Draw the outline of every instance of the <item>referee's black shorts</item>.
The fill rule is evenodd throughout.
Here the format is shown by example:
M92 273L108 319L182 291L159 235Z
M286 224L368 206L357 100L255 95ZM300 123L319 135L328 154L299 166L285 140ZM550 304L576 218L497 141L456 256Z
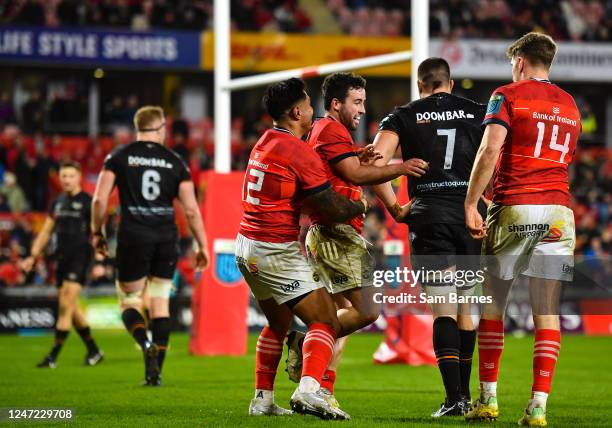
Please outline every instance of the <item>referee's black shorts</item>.
M87 245L58 251L56 261L57 259L56 284L59 289L65 281L75 282L81 285L85 285L87 281L88 273L93 260L93 249L88 245Z
M178 258L178 244L175 240L155 243L134 244L118 242L116 256L116 264L118 280L122 282L129 282L138 280L146 277L153 276L164 279L172 279L176 266Z
M442 270L456 264L458 270L464 270L477 271L480 267L481 241L473 239L464 224L433 223L435 224L411 225L410 230L411 251L413 270L421 269L430 270Z

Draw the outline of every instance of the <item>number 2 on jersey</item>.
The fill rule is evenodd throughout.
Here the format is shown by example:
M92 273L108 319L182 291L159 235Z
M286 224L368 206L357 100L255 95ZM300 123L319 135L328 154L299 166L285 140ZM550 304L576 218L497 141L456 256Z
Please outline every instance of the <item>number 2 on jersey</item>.
M558 151L562 153L559 162L563 163L565 156L569 151L570 135L569 131L565 136L565 140L563 145L557 144L557 140L558 136L559 126L555 124L553 125L551 139L548 147L552 150ZM541 154L542 146L546 125L544 122L537 122L538 134L535 148L534 153L534 157L539 158Z
M260 205L260 199L255 197L251 196L251 191L261 191L263 183L265 177L265 173L266 172L254 169L249 169L249 175L257 177L257 182L251 182L247 181L247 184L245 198L246 202L250 203L254 205ZM248 180L248 178L245 174L245 180Z

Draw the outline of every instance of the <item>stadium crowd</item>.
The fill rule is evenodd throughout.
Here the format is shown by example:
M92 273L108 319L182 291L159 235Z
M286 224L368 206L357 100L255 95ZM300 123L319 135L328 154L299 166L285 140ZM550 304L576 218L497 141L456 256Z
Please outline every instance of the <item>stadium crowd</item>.
M603 0L431 0L430 32L433 37L451 37L474 38L478 37L515 38L533 30L544 31L557 40L612 41L612 2ZM410 0L331 0L309 3L292 0L231 0L232 29L243 31L260 31L344 33L361 36L410 36ZM0 23L54 27L63 26L120 27L136 30L162 29L181 30L204 30L212 28L213 0L85 0L17 0L0 4ZM331 15L332 19L314 23L314 16Z
M564 0L520 0L516 1L502 0L430 0L430 31L432 37L489 38L517 38L530 31L542 31L551 35L555 40L592 41L612 41L612 3L606 1ZM328 7L337 19L343 31L353 35L391 36L396 35L410 35L410 0L327 0Z

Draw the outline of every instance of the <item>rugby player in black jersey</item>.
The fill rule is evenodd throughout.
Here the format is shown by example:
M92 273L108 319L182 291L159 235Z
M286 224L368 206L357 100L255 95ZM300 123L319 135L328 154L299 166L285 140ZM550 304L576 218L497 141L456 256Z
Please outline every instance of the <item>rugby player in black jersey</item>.
M85 364L91 366L98 364L103 359L103 355L92 338L90 328L79 303L81 288L85 284L92 259L89 228L91 201L91 196L81 189L81 166L75 162L65 162L60 166L59 177L63 192L52 203L47 217L40 232L33 243L30 254L22 263L23 271L31 271L37 260L42 254L54 233L56 237L56 258L57 262L56 277L58 292L58 317L55 327L55 342L50 352L37 366L43 368L56 368L58 355L73 325L87 347Z
M453 84L448 63L443 58L429 58L421 63L418 69L418 84L420 99L397 108L382 120L374 144L383 157L377 162L384 165L390 160L399 145L404 160L415 157L427 161L430 167L422 177L410 177L408 181L410 202L401 210L389 182L375 187L377 193L394 217L409 224L413 269L440 272L420 282L428 296L444 296L431 305L434 320L433 335L434 349L446 392L446 401L432 416L461 415L466 411L470 398L469 383L472 358L476 337L469 303L457 304L452 297L473 295L479 267L480 241L471 238L465 226L464 202L471 170L482 136L481 124L485 114L486 106L452 94ZM440 281L441 277L454 278L450 281ZM482 201L480 209L484 215L485 205Z
M145 385L161 386L161 371L170 335L169 295L172 287L172 279L178 258L177 231L173 201L178 198L183 208L191 231L197 245L196 270L204 269L208 262L207 244L205 231L189 169L179 155L165 146L165 118L162 108L154 106L144 106L135 113L136 141L116 149L105 159L103 169L99 176L93 199L91 224L96 252L107 254L107 247L103 229L110 194L114 186L118 188L121 212L116 255L117 290L125 326L143 350L145 362ZM142 296L145 286L150 297L150 309L152 342L148 340L142 310Z

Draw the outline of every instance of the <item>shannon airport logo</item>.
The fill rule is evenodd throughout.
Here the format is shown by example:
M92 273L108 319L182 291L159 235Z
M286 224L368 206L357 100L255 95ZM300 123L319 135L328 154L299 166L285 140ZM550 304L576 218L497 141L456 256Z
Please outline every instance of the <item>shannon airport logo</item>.
M560 240L563 235L562 230L554 224L551 228L550 224L534 223L532 224L514 224L508 225L508 232L514 233L516 238L521 239L529 237L541 237L543 242L556 242Z

